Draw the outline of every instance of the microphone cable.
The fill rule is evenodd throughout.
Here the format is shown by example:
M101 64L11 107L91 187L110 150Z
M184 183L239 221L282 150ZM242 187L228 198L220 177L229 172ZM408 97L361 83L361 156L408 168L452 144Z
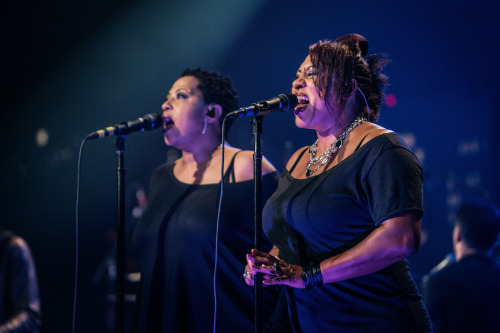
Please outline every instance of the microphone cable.
M220 192L216 224L215 245L215 258L214 263L213 284L214 306L213 333L216 332L217 308L217 288L216 284L217 278L218 253L219 231L221 212L222 203L224 191L224 168L225 146L225 131L227 115L222 122L221 158L221 171ZM79 260L79 213L80 191L81 169L81 162L84 146L88 138L87 136L82 142L80 147L77 166L77 186L75 216L75 260L74 283L73 315L72 322L72 332L75 333L77 299L78 272Z
M226 120L228 119L227 114L223 120L222 124L221 157L221 171L220 192L218 209L217 216L216 228L215 243L215 255L214 264L213 283L214 305L213 332L216 333L217 307L217 289L216 285L217 277L218 252L219 234L220 219L224 188L224 166L225 144L225 132Z
M73 309L72 328L72 332L75 333L76 316L77 296L78 275L79 257L79 213L80 191L81 169L81 161L82 157L83 149L88 137L86 137L82 142L79 151L77 166L77 191L76 195L75 220L75 260L74 283L74 290Z

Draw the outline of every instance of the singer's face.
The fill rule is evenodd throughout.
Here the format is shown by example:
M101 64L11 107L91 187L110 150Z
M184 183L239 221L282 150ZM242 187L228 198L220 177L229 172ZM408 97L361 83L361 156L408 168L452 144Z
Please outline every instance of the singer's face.
M321 132L327 130L331 125L332 121L332 117L327 108L324 100L320 97L317 89L314 83L319 74L311 61L310 56L307 56L304 61L300 66L297 72L296 77L292 84L292 93L296 95L298 98L299 103L294 110L296 127L303 128L313 129Z
M163 128L164 139L166 144L182 150L189 150L199 142L200 135L203 130L204 122L204 114L207 110L207 106L204 101L202 92L198 88L199 82L197 78L190 76L185 76L178 79L171 88L162 106Z

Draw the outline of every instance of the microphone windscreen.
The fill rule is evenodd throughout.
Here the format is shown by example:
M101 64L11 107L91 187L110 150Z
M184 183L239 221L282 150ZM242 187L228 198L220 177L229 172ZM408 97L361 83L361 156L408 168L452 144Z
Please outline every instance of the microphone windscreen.
M145 130L150 130L158 128L162 126L162 124L163 120L161 115L154 113L150 114L147 114L141 118L145 119L144 120L145 126L144 125Z
M279 95L283 105L281 111L288 111L295 108L298 104L298 99L296 95L289 93L287 94L283 94Z

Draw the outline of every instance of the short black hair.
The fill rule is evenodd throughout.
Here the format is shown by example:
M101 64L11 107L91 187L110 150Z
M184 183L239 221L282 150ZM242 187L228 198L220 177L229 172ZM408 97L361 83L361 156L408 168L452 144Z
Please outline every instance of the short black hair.
M457 213L455 224L459 226L463 233L464 241L471 247L483 251L489 251L493 246L497 240L500 229L500 211L495 205L483 199L474 199L461 205Z
M234 87L230 79L226 76L215 70L209 70L198 67L194 69L187 68L181 73L180 77L191 76L197 78L199 82L198 88L202 92L205 103L208 104L213 103L221 106L223 112L220 121L221 125L225 115L237 109L238 109L239 101L236 89ZM228 118L225 125L226 135L234 121L234 119L230 119Z

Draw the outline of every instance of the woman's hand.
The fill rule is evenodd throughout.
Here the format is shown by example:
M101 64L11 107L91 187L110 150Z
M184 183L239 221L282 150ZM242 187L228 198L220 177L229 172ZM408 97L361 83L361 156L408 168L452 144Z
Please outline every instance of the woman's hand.
M252 286L254 285L254 278L255 272L254 274L253 270L256 265L254 261L250 260L250 256L252 256L252 254L246 254L247 264L245 268L243 276L247 285ZM269 255L274 256L279 261L278 255L279 253L279 249L275 246L274 245L270 251L269 250ZM267 278L271 278L273 276L267 276ZM267 254L268 253L262 252L263 254Z
M248 259L249 254L247 254L247 265L246 265L244 270L243 277L244 278L247 285L252 286L254 285L254 275L252 272L252 267L249 260Z
M243 276L247 285L252 286L254 285L254 277L256 273L257 268L258 269L256 265L250 258L253 254L248 254L246 255L247 261L247 265L245 266L245 270ZM274 277L270 275L266 275L263 277L268 279L272 277ZM264 254L267 254L264 252L258 251Z
M252 249L251 254L247 254L247 265L245 268L245 272L249 272L249 274L245 280L248 285L253 285L253 278L256 273L260 273L264 274L263 279L263 286L278 285L287 285L296 288L304 288L304 282L302 278L302 267L297 265L289 264L268 253L253 249Z

